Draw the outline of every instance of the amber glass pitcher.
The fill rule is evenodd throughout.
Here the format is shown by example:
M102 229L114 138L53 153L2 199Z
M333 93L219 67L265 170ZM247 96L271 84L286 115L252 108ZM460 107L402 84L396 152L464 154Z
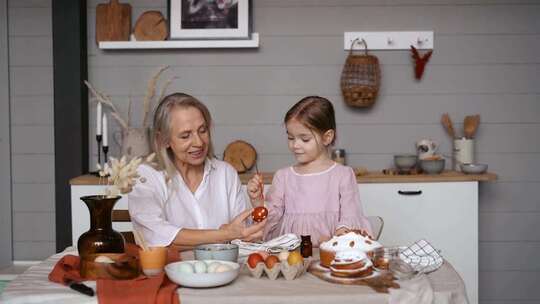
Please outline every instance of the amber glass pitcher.
M95 265L95 258L101 255L113 257L124 253L124 238L120 233L112 229L112 223L111 216L112 210L117 201L121 198L120 196L112 197L108 197L101 195L95 195L93 196L85 196L81 198L88 207L90 214L90 229L79 237L77 245L79 254L81 258L81 277L94 279L100 276L96 272Z

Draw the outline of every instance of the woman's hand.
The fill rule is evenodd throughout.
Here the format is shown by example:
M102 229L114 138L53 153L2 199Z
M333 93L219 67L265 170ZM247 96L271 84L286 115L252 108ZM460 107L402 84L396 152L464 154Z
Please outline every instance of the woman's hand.
M227 235L230 240L239 239L250 242L262 238L263 234L263 229L266 223L266 219L256 224L246 227L244 222L251 214L252 210L250 209L243 212L234 218L229 224L225 224L220 227L220 230L223 230Z
M251 202L253 207L261 206L264 205L263 192L263 180L261 175L259 174L254 174L252 178L248 181L247 186L247 191Z

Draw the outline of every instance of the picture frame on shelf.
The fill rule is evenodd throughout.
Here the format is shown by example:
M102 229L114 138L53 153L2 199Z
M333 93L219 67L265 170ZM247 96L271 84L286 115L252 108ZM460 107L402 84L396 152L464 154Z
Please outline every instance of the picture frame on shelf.
M206 40L249 39L251 35L251 0L169 0L168 5L170 36L170 40Z

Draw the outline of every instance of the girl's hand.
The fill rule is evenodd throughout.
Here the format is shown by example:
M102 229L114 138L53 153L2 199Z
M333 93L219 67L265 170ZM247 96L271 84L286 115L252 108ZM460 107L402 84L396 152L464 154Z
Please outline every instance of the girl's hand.
M261 175L259 174L254 174L252 178L248 181L247 185L247 189L248 195L251 201L253 206L260 206L264 204L264 200L260 200L263 196L263 180Z
M225 224L220 227L220 230L223 230L227 235L229 240L239 239L250 242L258 239L262 238L263 234L263 230L266 223L266 219L258 223L248 227L246 227L244 223L247 218L251 216L252 210L250 209L243 212L234 218L229 224Z

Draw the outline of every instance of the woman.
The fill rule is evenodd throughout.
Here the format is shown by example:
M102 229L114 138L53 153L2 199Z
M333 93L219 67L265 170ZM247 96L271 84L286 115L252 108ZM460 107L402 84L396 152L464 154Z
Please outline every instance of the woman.
M212 123L210 114L206 106L192 96L181 93L174 93L164 98L155 111L153 129L153 149L157 157L157 165L153 167L146 165L141 165L138 170L141 182L137 184L128 196L130 214L134 228L141 232L149 246L177 246L183 249L206 243L219 243L237 239L249 241L262 237L265 221L246 228L245 222L252 211L246 193L242 189L238 175L232 166L213 157L213 153L210 128Z

